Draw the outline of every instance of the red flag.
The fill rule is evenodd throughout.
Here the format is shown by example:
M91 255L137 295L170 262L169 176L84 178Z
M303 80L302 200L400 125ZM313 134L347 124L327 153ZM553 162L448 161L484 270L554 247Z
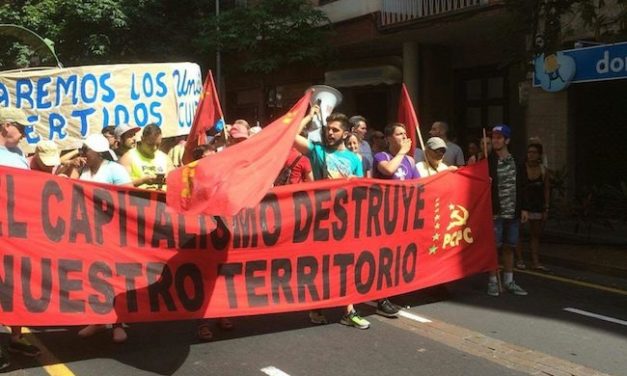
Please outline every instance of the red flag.
M398 122L405 124L408 137L409 137L412 142L412 146L408 155L414 157L415 148L420 146L418 141L419 139L417 133L420 129L420 125L415 111L410 97L405 84L403 83L399 102L398 115Z
M210 70L205 80L203 91L200 96L198 107L197 107L193 122L187 141L182 159L185 165L193 160L192 153L197 146L206 143L206 131L216 126L224 126L223 115L213 78Z
M292 109L252 138L230 147L223 151L174 170L168 176L167 205L177 211L189 214L201 214L223 216L235 215L243 208L257 206L268 191L282 168L293 145L298 129L298 125L305 115L312 93L308 91Z

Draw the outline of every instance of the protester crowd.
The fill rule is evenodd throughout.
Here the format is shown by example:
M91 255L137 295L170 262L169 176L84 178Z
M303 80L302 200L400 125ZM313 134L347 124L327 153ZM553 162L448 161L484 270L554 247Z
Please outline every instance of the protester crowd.
M513 277L514 266L525 269L526 265L520 256L519 225L529 222L531 241L532 268L547 270L539 261L539 239L549 206L549 175L543 159L543 148L538 139L528 144L526 159L518 161L510 154L509 145L513 135L509 126L502 124L494 126L489 137L469 143L466 161L462 149L449 139L449 125L442 121L433 123L423 149L416 148L415 155L409 155L413 148L407 132L416 132L400 123L388 124L383 131L369 131L367 120L362 116L349 117L336 112L327 117L317 142L308 137L308 129L313 118L319 117L320 110L315 104L300 125L300 130L283 168L275 180L275 185L297 184L314 180L370 177L379 179L406 180L429 176L477 162L487 157L492 185L492 203L496 246L502 250L503 274L502 287L496 271L489 275L487 294L496 296L505 291L518 295L527 295L526 291L517 284ZM23 169L30 169L81 180L162 191L167 189L167 174L173 169L182 165L186 146L184 137L177 138L167 154L162 149L162 130L153 123L142 128L128 124L105 127L100 134L89 134L80 149L62 152L54 142L44 140L37 143L34 154L28 156L18 147L28 123L24 113L16 109L0 108L0 165ZM240 119L217 130L208 130L208 143L196 146L192 153L195 160L220 152L226 148L245 141L263 130ZM0 350L0 369L9 366L9 352L32 357L42 352L23 337L21 327L12 327L8 347ZM340 323L360 329L367 329L371 324L349 304ZM388 298L377 302L377 313L387 317L395 317L400 310ZM213 338L209 320L198 320L197 325L198 340L207 341ZM123 324L113 323L111 339L118 344L127 340L127 334ZM78 335L84 339L108 328L104 325L90 325L79 330ZM329 323L322 310L309 312L310 321L314 324ZM224 318L218 320L219 327L224 330L233 329L233 321ZM519 259L514 263L515 250Z

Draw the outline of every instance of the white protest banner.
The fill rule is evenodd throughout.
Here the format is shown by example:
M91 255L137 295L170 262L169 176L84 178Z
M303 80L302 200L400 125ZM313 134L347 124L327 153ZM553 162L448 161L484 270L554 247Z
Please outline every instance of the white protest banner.
M31 153L39 140L54 140L64 149L78 147L88 134L101 132L102 128L111 125L127 124L142 126L153 123L161 127L164 137L188 134L191 127L203 84L199 65L191 63L166 63L162 64L142 64L108 65L0 72L0 106L20 109L24 111L31 125L26 128L24 150Z

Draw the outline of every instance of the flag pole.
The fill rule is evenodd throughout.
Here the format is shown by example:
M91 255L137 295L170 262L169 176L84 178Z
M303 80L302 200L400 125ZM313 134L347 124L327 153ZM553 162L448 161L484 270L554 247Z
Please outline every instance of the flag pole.
M487 129L483 128L483 136L482 141L484 152L484 157L486 160L488 156L487 143L487 137L486 130Z
M419 124L415 110L405 84L403 82L402 89L406 92L411 112L410 116L414 117L415 132L417 133L421 149L422 149L425 160L427 164L427 172L430 177L431 174L428 168L431 166L428 160L426 153L423 139L419 128Z

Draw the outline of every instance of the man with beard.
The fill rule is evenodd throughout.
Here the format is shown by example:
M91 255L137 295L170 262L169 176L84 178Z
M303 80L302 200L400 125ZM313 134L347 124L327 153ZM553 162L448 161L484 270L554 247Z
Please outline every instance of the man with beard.
M136 147L136 142L135 135L139 132L140 128L136 126L132 126L128 124L122 124L117 126L114 130L114 134L116 142L116 146L114 150L118 158L120 158L128 152Z
M310 113L304 118L300 125L299 133L296 137L294 147L301 153L310 158L315 180L348 178L353 177L363 177L363 166L357 155L346 148L344 141L350 136L350 126L346 115L338 113L332 113L326 120L326 126L322 128L321 136L325 142L324 143L313 142L300 135L303 129L320 110L317 105L312 107ZM360 316L355 310L353 304L347 306L346 313L341 320L341 324L367 330L371 324ZM320 310L310 311L310 319L313 324L326 324L327 320Z

